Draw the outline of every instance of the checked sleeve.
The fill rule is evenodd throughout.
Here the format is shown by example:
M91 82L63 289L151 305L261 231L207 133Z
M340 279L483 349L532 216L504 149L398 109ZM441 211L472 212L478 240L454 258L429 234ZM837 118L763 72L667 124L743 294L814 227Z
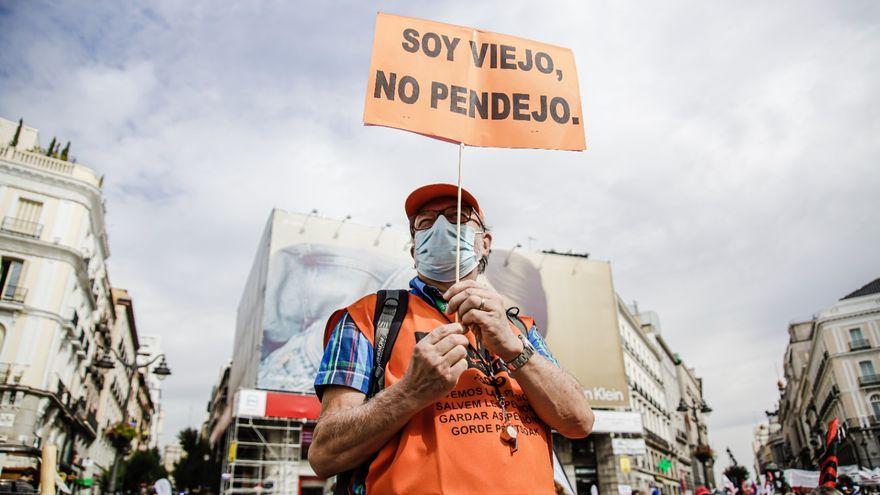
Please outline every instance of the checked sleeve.
M351 388L367 394L369 387L369 381L372 370L373 356L373 349L371 343L360 331L355 323L346 311L332 331L324 352L314 383L315 392L320 400L326 386L342 386Z

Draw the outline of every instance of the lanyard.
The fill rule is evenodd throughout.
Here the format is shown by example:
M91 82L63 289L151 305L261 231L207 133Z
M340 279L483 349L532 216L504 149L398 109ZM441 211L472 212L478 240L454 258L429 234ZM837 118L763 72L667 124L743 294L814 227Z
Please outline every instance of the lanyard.
M475 338L476 344L476 348L468 343L469 350L473 352L481 363L488 374L490 382L495 394L495 398L501 410L503 421L500 436L503 442L507 444L511 450L511 455L518 450L517 441L518 432L515 426L511 424L510 418L511 416L507 408L508 404L500 389L501 377L497 377L494 371L493 360L487 349L484 348L481 341ZM452 323L448 316L433 304L434 309L442 315L447 322Z

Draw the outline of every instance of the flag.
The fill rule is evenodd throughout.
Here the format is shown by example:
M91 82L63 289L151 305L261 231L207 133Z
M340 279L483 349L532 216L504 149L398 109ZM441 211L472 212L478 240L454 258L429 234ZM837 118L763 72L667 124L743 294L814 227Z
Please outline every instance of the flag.
M841 425L836 417L829 422L828 430L826 436L824 452L820 458L820 470L819 487L823 486L836 488L838 463L837 450L845 437L845 428Z

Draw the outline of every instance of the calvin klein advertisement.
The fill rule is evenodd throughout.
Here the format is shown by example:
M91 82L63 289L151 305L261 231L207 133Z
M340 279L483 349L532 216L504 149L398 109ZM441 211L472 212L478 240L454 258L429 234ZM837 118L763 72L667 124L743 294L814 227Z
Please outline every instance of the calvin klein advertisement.
M240 307L230 387L234 390L244 387L305 393L313 393L313 381L322 356L325 324L332 312L380 289L406 287L415 273L411 256L409 232L401 228L379 228L275 210L269 220ZM627 406L626 384L617 324L613 287L609 263L564 255L494 249L483 280L503 295L508 306L518 306L523 314L533 317L559 363L574 374L587 390L594 391L591 402L597 407Z

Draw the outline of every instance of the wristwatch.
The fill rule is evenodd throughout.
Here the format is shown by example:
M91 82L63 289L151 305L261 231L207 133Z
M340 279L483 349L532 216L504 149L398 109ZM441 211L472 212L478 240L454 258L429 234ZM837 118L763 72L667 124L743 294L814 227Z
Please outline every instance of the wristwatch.
M518 356L509 362L505 362L505 365L509 372L514 372L524 366L533 355L535 351L534 347L531 344L522 334L518 334L518 337L523 344L523 350Z

